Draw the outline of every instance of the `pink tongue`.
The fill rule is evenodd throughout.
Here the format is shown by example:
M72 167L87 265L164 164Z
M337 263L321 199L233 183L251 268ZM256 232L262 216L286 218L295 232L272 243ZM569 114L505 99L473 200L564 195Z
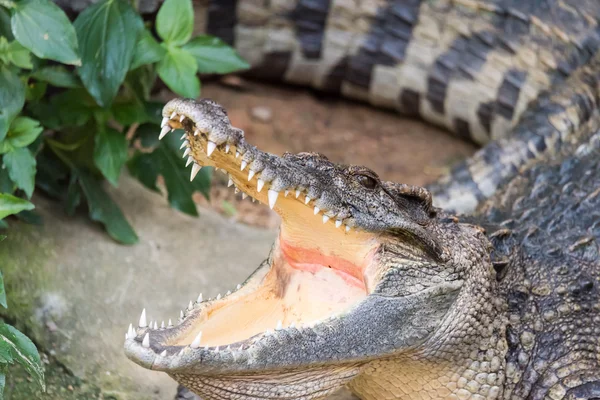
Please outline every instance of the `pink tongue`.
M318 250L296 247L288 244L282 239L280 243L282 253L285 260L289 266L295 269L307 271L312 273L316 273L323 268L329 268L349 285L354 286L366 291L366 287L363 278L361 268L346 260L338 257L324 255Z

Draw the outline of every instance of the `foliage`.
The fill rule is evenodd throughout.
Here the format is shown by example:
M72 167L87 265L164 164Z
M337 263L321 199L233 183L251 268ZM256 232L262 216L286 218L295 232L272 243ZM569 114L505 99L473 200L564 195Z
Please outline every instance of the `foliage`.
M197 191L207 196L211 170L203 169L194 182L189 182L189 172L180 156L182 151L172 137L159 142L156 138L160 129L161 105L151 99L151 92L158 78L177 95L194 98L200 95L199 73L228 73L249 67L235 51L217 38L205 35L193 37L193 9L191 0L166 0L157 12L156 21L144 21L128 0L102 0L87 8L71 23L62 10L49 0L0 0L0 226L6 227L6 212L15 213L18 218L31 220L30 199L36 188L63 202L67 214L73 214L78 207L86 205L91 219L102 224L110 236L121 243L132 244L138 240L137 235L105 188L105 182L116 187L124 166L150 190L158 191L157 178L162 176L171 206L190 215L198 215L191 196Z
M198 215L191 195L197 191L207 196L211 172L206 167L191 183L175 135L169 135L161 143L157 140L161 119L161 104L152 100L151 94L158 78L177 95L195 98L201 94L198 73L228 73L249 67L234 50L218 39L204 35L193 37L193 9L191 0L165 0L154 21L144 21L128 0L101 0L83 11L72 23L64 12L50 0L0 0L0 228L7 228L6 217L13 215L25 221L40 221L30 200L36 188L62 202L67 214L71 215L81 206L86 205L91 219L102 224L110 236L121 244L137 243L137 235L105 188L105 181L116 187L124 167L146 187L158 193L157 179L162 176L171 206L190 215ZM36 348L30 340L10 325L0 322L0 400L2 395L7 367L14 362L21 363L43 388L43 372ZM0 305L7 307L3 280L0 272Z

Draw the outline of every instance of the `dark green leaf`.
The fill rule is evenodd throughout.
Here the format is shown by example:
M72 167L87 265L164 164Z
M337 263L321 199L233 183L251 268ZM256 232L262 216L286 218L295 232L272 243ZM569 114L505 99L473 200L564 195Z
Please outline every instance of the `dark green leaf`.
M45 390L44 375L43 367L37 350L34 344L22 333L15 328L0 321L0 347L9 348L13 359L23 366L32 378L41 386L42 390Z
M34 68L31 59L31 53L17 41L13 41L9 43L6 49L6 55L9 62L20 68L29 69Z
M51 59L66 64L81 65L81 60L78 54L78 46L75 31L68 18L62 10L49 0L20 0L15 6L11 21L13 34L20 43L40 58Z
M247 69L251 66L244 60L243 60L235 50L220 39L209 35L203 35L194 38L182 48L193 55L198 65L198 72L206 74L213 73L224 74Z
M145 122L147 118L143 102L134 96L130 96L130 99L117 99L113 104L111 108L111 112L116 121L120 124L126 126L136 123L141 123Z
M0 141L2 141L5 137L12 119L20 112L23 107L25 100L25 87L16 73L4 65L0 64L0 87L3 90L0 90Z
M65 210L68 215L72 216L81 202L81 192L77 178L77 174L72 174L67 191L67 195L66 199Z
M2 219L9 215L15 214L21 211L26 210L30 210L34 208L34 205L28 201L14 196L9 194L4 193L0 193L0 219Z
M9 175L8 174L8 170L0 165L0 193L13 193L14 189L14 184L10 179Z
M38 168L36 176L36 187L40 189L53 198L60 199L64 196L64 187L62 183L68 178L70 171L60 159L51 151L49 146L46 146L37 157L36 160Z
M190 39L193 31L194 19L194 14L191 0L166 0L161 7L157 15L156 24L156 29L160 37L167 43L175 45L182 45Z
M60 118L61 125L78 127L84 125L92 116L94 110L99 108L98 107L95 102L84 89L70 89L56 95L51 98L51 103L55 108Z
M103 0L88 8L77 17L74 24L81 48L83 65L78 68L78 73L84 85L100 106L106 107L110 106L130 67L138 34L143 27L141 19L126 0Z
M6 308L8 307L7 302L4 284L2 272L0 270L0 305Z
M37 225L41 225L43 223L43 219L41 215L34 211L30 211L26 210L14 215L16 218L29 224Z
M200 94L200 82L196 75L197 69L197 64L193 56L187 52L179 48L174 47L170 47L165 57L158 63L157 68L158 74L163 81L172 91L181 96L189 98L197 98Z
M90 174L89 172L81 170L78 174L80 184L88 203L90 219L102 223L110 236L114 239L124 244L132 244L137 243L138 238L135 232L123 215L118 206L103 189L101 181Z
M140 35L140 37L135 47L133 59L130 68L132 70L144 65L156 63L162 59L166 52L165 48L159 44L148 30L144 29L143 30Z
M140 139L141 145L146 148L151 148L157 146L159 143L158 134L157 136L156 132L160 132L160 126L155 124L141 124L136 131L136 137Z
M0 7L0 36L4 36L8 41L10 41L14 40L14 37L12 33L10 19L10 13L4 8Z
M157 125L161 124L162 116L162 110L165 104L161 102L146 102L145 107L146 105L146 113L148 117L149 121ZM159 129L160 131L160 126Z
M132 176L138 179L144 186L153 191L160 192L159 188L155 185L159 174L159 167L158 160L155 154L151 153L146 153L136 152L132 158L127 162L128 169Z
M8 135L6 140L9 141L12 146L16 148L28 146L40 135L43 129L40 125L39 121L26 117L16 117L13 121L10 127Z
M156 80L156 72L153 66L147 65L128 72L126 79L126 83L139 99L144 100L149 100L152 89Z
M0 229L6 229L10 226L8 224L5 220L1 220L0 218ZM7 236L5 235L0 235L0 241L4 240Z
M5 395L3 395L6 382L6 376L4 372L0 372L0 400L3 400L4 396Z
M111 128L107 128L98 132L95 138L94 157L95 164L111 184L117 186L121 170L127 159L128 142L125 135Z
M26 86L26 101L29 103L36 102L42 99L46 92L48 84L45 82L33 81L29 81Z
M8 170L11 180L15 183L17 187L25 191L28 198L31 198L34 189L36 168L36 162L31 152L26 148L15 148L15 149L7 153L3 157L3 161L4 165Z
M31 74L31 77L49 83L54 86L58 87L69 88L79 88L81 84L78 78L72 73L62 66L47 66L37 70Z

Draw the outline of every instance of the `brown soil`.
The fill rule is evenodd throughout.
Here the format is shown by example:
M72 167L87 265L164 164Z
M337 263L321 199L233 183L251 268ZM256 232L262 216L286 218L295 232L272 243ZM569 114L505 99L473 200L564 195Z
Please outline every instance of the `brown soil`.
M202 96L215 100L226 108L233 125L244 130L248 141L266 151L280 155L286 151L292 152L313 151L325 154L331 161L348 164L365 165L378 173L382 179L418 185L423 185L433 181L446 171L450 165L472 154L476 147L441 130L418 121L401 117L392 112L382 111L366 105L320 94L302 88L278 86L246 81L230 75L220 83L213 82L205 84L202 90ZM241 194L235 195L232 189L226 187L226 176L216 172L210 202L198 195L197 200L200 205L212 207L240 222L270 228L278 226L278 217L265 206L241 198Z

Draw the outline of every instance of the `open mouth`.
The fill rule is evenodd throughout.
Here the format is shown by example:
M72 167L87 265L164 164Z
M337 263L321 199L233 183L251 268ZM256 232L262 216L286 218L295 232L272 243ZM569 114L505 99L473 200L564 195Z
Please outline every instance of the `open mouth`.
M175 129L182 129L182 152L191 168L191 180L204 165L224 169L229 175L229 187L261 202L279 214L282 221L277 239L267 260L241 285L234 290L214 299L203 299L201 294L195 302L190 302L177 324L148 324L144 311L137 328L130 326L126 336L126 351L129 357L148 368L172 372L185 365L203 363L209 371L211 364L238 362L252 363L253 347L270 338L301 334L304 329L312 330L325 321L348 313L365 299L373 290L378 274L375 264L380 243L378 235L360 228L351 210L335 199L335 192L324 187L318 168L311 169L312 154L276 156L261 152L245 142L241 131L231 127L224 110L211 101L173 100L164 107L161 138Z

